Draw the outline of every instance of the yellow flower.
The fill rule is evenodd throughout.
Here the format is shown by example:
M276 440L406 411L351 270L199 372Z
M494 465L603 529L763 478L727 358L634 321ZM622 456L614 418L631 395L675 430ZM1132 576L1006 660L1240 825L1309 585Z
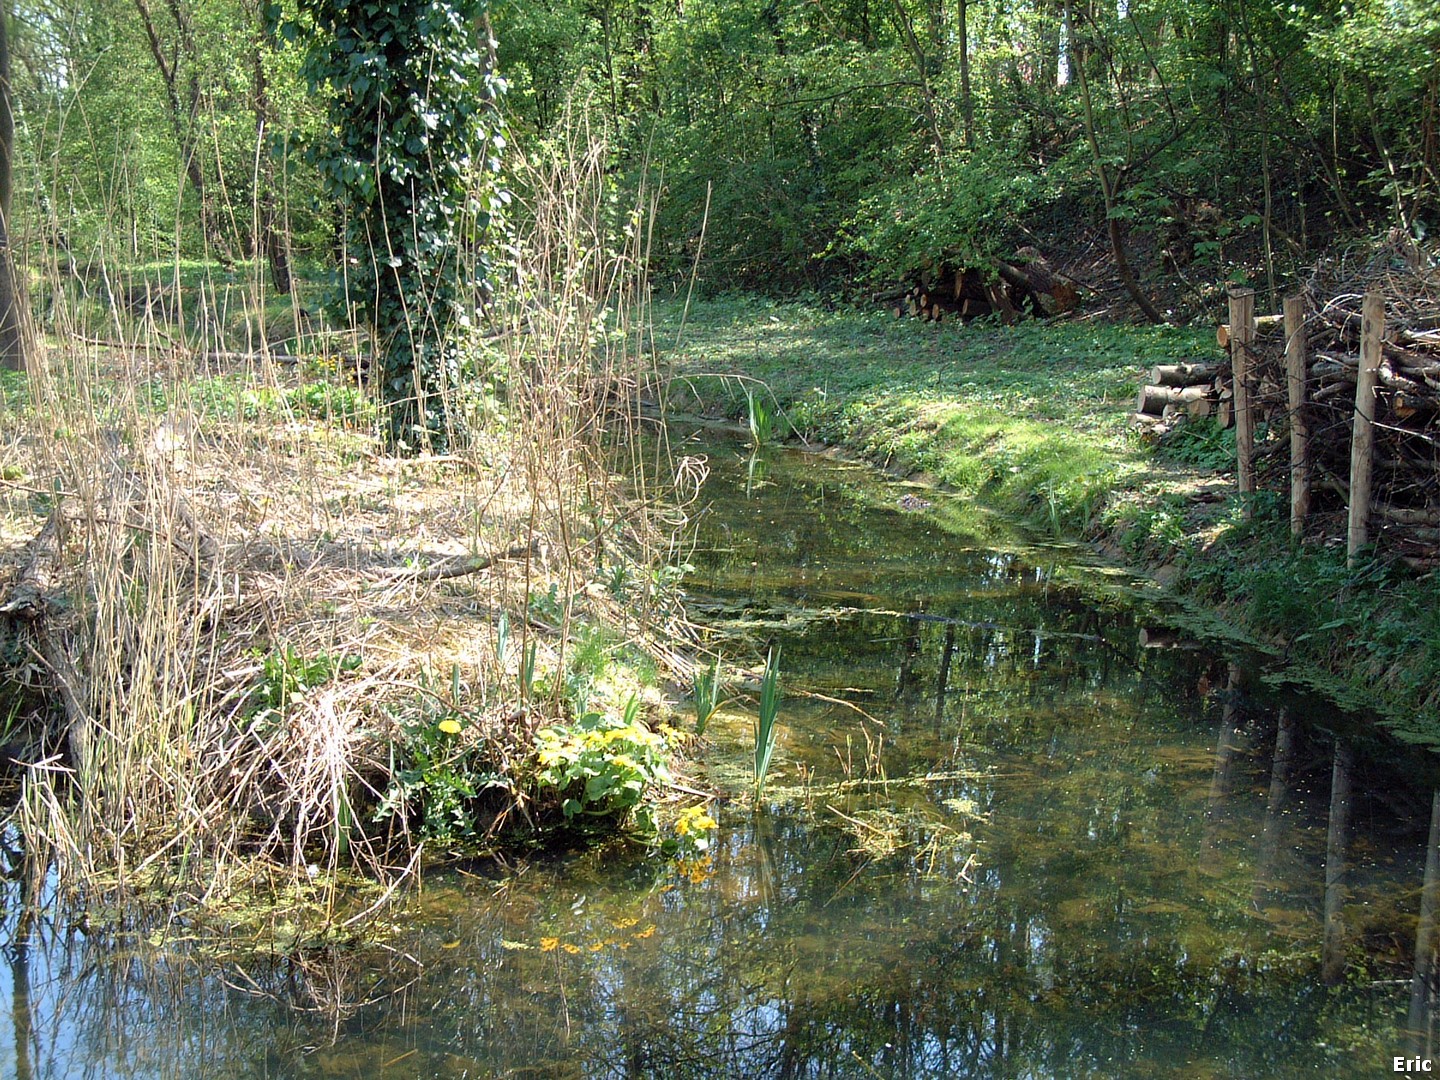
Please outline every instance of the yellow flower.
M541 937L539 945L540 951L545 952L553 951L560 944L558 937Z
M656 933L657 928L655 924L651 924L645 929L634 934L634 937L638 939L648 939Z
M560 946L569 954L574 955L581 952L581 948L578 946L568 942Z
M449 735L456 735L460 734L462 727L458 721L452 718L448 718L439 722L438 729L443 733Z

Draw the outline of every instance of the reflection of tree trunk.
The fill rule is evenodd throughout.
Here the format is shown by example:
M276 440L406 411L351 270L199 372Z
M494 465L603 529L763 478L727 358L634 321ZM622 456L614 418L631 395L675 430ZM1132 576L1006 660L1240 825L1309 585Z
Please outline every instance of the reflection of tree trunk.
M1347 743L1337 740L1334 759L1326 861L1324 912L1324 934L1322 952L1322 980L1326 986L1336 986L1343 980L1345 967L1345 931L1343 911L1348 892L1346 857L1351 807L1351 782L1354 763L1353 752Z
M1407 1026L1410 1034L1412 1052L1419 1055L1428 1053L1430 1012L1434 966L1434 934L1437 903L1440 898L1440 788L1433 793L1432 807L1416 943L1415 961Z
M10 242L11 202L13 170L14 118L10 88L10 55L8 41L9 4L0 4L0 368L23 370L26 360L23 301L15 272L13 252Z
M28 959L28 951L30 940L30 927L29 896L21 897L22 909L18 917L14 940L9 947L12 978L12 1015L15 1051L15 1075L18 1080L29 1080L34 1074L30 1054L33 1027Z
M1290 768L1292 760L1295 723L1289 709L1283 709L1279 712L1270 786L1255 879L1255 898L1257 905L1261 902L1265 888L1269 885L1277 855L1282 827L1281 817L1287 800Z
M911 617L906 619L910 627L904 641L901 660L896 687L896 700L899 700L914 688L915 676L913 668L920 651L920 619Z
M1239 690L1241 675L1239 665L1231 663L1222 708L1222 717L1218 728L1214 768L1207 806L1207 843L1214 844L1214 828L1230 790L1234 760L1238 751L1243 748L1243 734L1240 728Z
M956 629L954 623L949 623L946 627L937 685L936 708L936 719L937 725L943 721L945 701L948 687L948 682L956 638Z

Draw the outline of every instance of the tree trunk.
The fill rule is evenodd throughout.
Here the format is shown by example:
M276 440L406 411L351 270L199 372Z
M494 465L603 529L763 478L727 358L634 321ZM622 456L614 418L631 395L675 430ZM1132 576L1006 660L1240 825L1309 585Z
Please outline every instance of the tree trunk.
M12 370L23 370L26 364L24 304L16 273L10 239L14 137L14 117L12 109L8 25L10 14L8 5L0 5L0 366Z
M1107 231L1118 274L1127 291L1145 316L1153 323L1161 324L1166 321L1142 290L1129 264L1117 213L1117 184L1104 163L1099 143L1089 82L1083 57L1076 68L1081 88L1084 126L1092 157L1092 162L1100 185L1107 221Z
M263 12L257 10L257 27L253 58L253 108L255 119L257 146L257 229L260 244L267 261L273 288L279 295L290 295L292 280L286 232L281 226L276 204L274 158L270 148L272 112L264 63L265 53L274 49L273 34Z
M964 141L966 149L972 149L975 143L973 98L971 88L968 49L968 0L958 0L958 39L959 65L961 85L961 104L964 129Z
M224 262L230 262L229 250L208 200L207 187L194 129L200 107L198 75L194 70L199 64L188 15L176 0L169 0L169 7L175 24L178 44L175 53L168 58L157 26L146 0L132 0L142 21L150 51L164 84L167 110L186 176L199 202L202 232ZM180 60L182 55L189 61L192 71L187 90L188 103L182 103L180 92Z

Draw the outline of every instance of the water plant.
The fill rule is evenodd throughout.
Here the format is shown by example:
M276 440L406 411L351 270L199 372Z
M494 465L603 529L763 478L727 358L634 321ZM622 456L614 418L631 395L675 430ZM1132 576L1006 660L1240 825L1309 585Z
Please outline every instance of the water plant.
M640 720L640 700L632 694L619 716L592 710L570 724L552 724L536 733L536 794L556 797L567 824L582 819L623 819L639 805L652 784L669 781L664 739Z
M722 705L720 697L724 687L721 673L722 657L717 653L708 666L697 670L693 682L693 695L697 735L703 735L710 720Z
M774 415L755 388L747 385L745 389L748 426L752 442L757 448L772 440L774 428Z
M473 720L467 715L444 706L431 696L424 696L417 713L400 724L400 736L391 747L390 782L372 818L378 822L396 819L415 827L422 838L447 845L475 838L481 831L482 809L479 797L491 792L514 792L511 778L496 771L491 763L484 758L476 741L466 737Z
M535 679L537 653L538 643L532 639L525 650L519 675L519 683L520 697L522 701L529 701L532 695Z
M776 724L781 696L779 676L780 651L778 645L769 651L764 672L762 676L758 711L755 723L754 790L755 798L758 803L772 759L778 736Z

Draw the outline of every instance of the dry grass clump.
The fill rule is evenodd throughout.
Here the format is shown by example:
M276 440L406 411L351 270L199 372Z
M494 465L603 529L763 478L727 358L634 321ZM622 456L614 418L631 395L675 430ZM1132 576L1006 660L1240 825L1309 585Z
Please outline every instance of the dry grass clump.
M580 142L531 167L523 185L529 227L490 331L465 344L476 386L458 410L471 423L455 454L404 459L384 456L370 430L373 404L338 382L334 401L314 389L318 360L282 365L268 350L236 355L156 321L117 319L104 339L60 314L30 380L32 406L6 435L6 461L22 464L4 490L0 636L17 657L8 677L52 690L57 704L43 738L26 753L16 819L32 858L55 865L64 884L136 884L188 875L201 899L224 892L259 862L305 874L355 867L391 879L415 865L420 838L403 814L374 820L408 733L433 729L437 717L464 717L464 745L498 775L486 828L533 819L523 779L535 729L566 710L565 676L577 624L609 626L614 643L656 656L681 633L667 573L688 533L685 505L704 476L700 462L671 463L661 434L642 431L641 405L653 376L644 339L646 201L635 204L623 230L605 228L604 148Z

